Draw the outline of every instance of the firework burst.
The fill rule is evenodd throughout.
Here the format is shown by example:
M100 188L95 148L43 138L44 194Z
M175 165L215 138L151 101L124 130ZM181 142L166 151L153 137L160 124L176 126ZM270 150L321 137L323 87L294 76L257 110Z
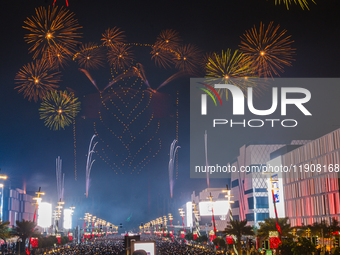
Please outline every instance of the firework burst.
M49 48L43 55L43 57L49 64L52 69L56 69L63 68L66 66L68 61L71 60L71 56L64 50L60 48Z
M77 98L74 98L73 94L66 91L52 91L48 93L42 102L40 108L39 107L40 119L44 120L45 125L51 129L56 130L64 129L64 128L72 123L73 118L77 115L80 110L80 103Z
M152 46L152 50L150 54L152 55L151 59L154 59L156 65L164 68L171 67L174 63L174 58L177 56L176 49L179 48L181 40L177 31L170 29L166 29L168 30L164 30L158 35L156 43Z
M36 103L39 99L43 99L48 92L55 89L59 87L57 84L60 80L61 75L59 71L53 71L50 66L46 59L42 59L40 60L38 59L33 62L29 63L23 67L15 76L16 84L20 84L14 88L18 90L19 93L23 93L25 98L28 97L29 102L33 99Z
M70 12L61 6L60 10L56 5L51 8L40 7L36 9L36 15L23 22L27 25L22 26L30 32L24 36L25 40L30 45L29 52L33 54L33 58L37 58L40 54L42 56L48 49L55 48L65 51L69 55L71 55L76 45L80 42L76 39L81 37L81 34L76 31L82 27L78 25L78 21L74 17L74 13Z
M166 49L175 50L180 46L181 38L179 37L179 33L176 31L171 29L167 29L167 30L160 31L162 32L158 35L155 45L155 46L161 48Z
M101 48L95 43L91 43L86 43L80 46L80 52L76 54L75 58L78 62L79 66L84 68L87 69L97 69L101 66L103 68L104 64L105 57L103 56Z
M255 86L252 83L252 78L255 75L250 58L246 56L242 53L237 51L236 49L233 53L230 48L226 50L228 51L224 51L220 54L215 53L208 59L208 63L206 65L206 74L207 78L211 81L219 81L231 83L237 86L242 90L245 91L248 86ZM221 90L217 90L221 97L226 90ZM228 98L228 94L226 94L226 98ZM231 79L233 78L239 78L237 79Z
M285 6L286 5L287 10L289 10L290 5L293 3L297 5L301 5L300 6L304 11L305 7L308 11L309 9L309 2L308 0L275 0L275 5L280 5L282 2ZM313 3L315 4L317 3L313 0L309 1Z
M251 67L251 63L250 59L236 49L232 54L231 48L226 50L228 51L224 51L220 54L214 53L208 60L206 67L206 76L211 77L222 78L226 80L230 78L234 78L245 77L253 76L253 71Z
M120 28L115 27L113 28L109 28L102 34L103 38L101 40L103 41L103 45L108 46L112 46L115 44L124 43L125 41L125 37L124 32L120 30Z
M150 53L152 55L151 58L152 59L154 60L156 65L160 67L166 68L171 67L174 63L174 56L175 56L172 51L160 47L154 46L153 45L152 50Z
M210 65L210 59L214 59L215 54L212 52L206 52L208 53L204 53L201 58L200 62L200 66L205 70L207 65Z
M109 48L107 55L110 66L111 65L116 69L122 69L127 67L131 65L134 59L133 54L131 50L131 46L129 46L125 44L117 44Z
M279 31L280 26L278 24L275 28L272 21L266 29L265 26L261 21L259 29L258 30L255 26L251 29L246 31L241 39L240 49L245 55L251 59L255 66L260 77L273 77L273 75L279 75L280 72L284 72L283 67L286 66L291 66L291 62L293 61L293 56L296 50L291 47L291 45L293 42L290 38L291 36L286 35L286 30Z
M177 53L174 60L175 62L175 67L182 71L186 71L193 74L196 73L199 66L199 64L201 57L201 52L196 46L189 44L188 45L184 45L179 47L176 52L178 52Z

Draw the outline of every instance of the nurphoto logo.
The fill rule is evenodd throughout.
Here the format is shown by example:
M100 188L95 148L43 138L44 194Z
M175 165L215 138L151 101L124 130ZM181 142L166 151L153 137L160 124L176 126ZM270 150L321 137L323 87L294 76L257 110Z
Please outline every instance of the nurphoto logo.
M279 101L278 88L276 87L272 87L271 107L268 109L256 109L253 102L253 97L254 95L252 86L247 88L247 95L245 96L242 90L237 86L229 84L215 84L213 87L204 83L200 83L208 88L198 88L206 92L201 95L201 115L203 116L208 114L207 94L213 100L216 106L218 105L215 99L215 95L222 105L221 98L215 89L224 89L229 91L233 99L232 112L233 115L245 115L245 97L247 100L247 106L249 111L253 114L259 116L267 116L273 114L278 108ZM280 112L281 116L287 116L287 105L294 105L306 116L310 116L312 115L303 104L307 103L311 99L311 95L310 91L304 88L296 87L280 87ZM280 122L283 127L295 127L299 123L294 119L251 119L247 121L245 119L241 122L236 122L231 119L229 120L220 118L222 119L213 119L213 128L217 125L224 125L229 123L231 127L239 125L253 127L262 127L266 122L270 122L272 127L274 127L276 122ZM289 98L289 94L293 94L299 98ZM208 89L209 89L213 92L211 93Z

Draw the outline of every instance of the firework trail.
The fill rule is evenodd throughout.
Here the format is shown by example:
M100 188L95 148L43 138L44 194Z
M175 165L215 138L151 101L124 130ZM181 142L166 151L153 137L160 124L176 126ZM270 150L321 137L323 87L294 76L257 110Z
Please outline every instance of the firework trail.
M204 138L205 144L205 151L206 167L207 181L207 185L209 189L209 177L208 166L209 166L207 154L207 130L205 130Z
M143 65L139 63L138 62L137 67L133 67L132 72L131 74L134 76L139 77L145 84L148 88L150 90L155 93L161 88L166 85L172 81L185 75L189 73L183 70L181 71L179 71L168 78L161 84L160 84L156 90L152 89L146 77Z
M93 164L95 160L92 160L92 154L95 152L94 149L98 142L94 143L92 147L93 140L96 136L97 135L93 135L90 142L87 158L86 171L86 199L88 196L89 189L90 175L91 169Z
M177 141L178 140L174 139L170 147L170 152L169 169L169 181L170 189L171 199L173 196L173 185L174 187L173 172L175 159L176 153L178 149L178 148L182 148L180 146L176 146Z
M63 201L64 193L64 178L65 174L62 174L62 159L61 161L60 156L58 156L58 158L56 160L56 173L57 187L58 201Z

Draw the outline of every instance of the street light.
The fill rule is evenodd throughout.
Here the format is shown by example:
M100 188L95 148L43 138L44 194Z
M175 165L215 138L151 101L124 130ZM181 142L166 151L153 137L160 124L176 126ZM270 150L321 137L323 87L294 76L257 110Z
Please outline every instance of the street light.
M184 217L185 213L182 208L177 209L179 210L179 213L182 219L183 229L183 230L185 234L185 230Z
M195 222L197 235L200 236L199 221L199 211L197 210L196 203L193 201L192 203L194 215L195 215Z
M216 230L215 220L213 208L213 197L211 193L210 191L210 196L206 198L210 199L211 203L212 214L213 226L214 230L214 234L215 236L217 231Z
M39 204L42 200L42 198L40 198L40 195L45 195L45 193L43 192L41 192L41 188L40 186L38 192L36 192L34 193L38 196L37 197L33 197L33 201L34 199L35 201L36 202L31 204L36 206L35 207L33 218L33 223L35 223L37 210ZM29 239L29 243L28 250L30 253L31 240L31 236ZM33 228L32 231L33 233Z
M56 225L56 232L58 232L59 224L59 220L61 216L61 209L64 207L62 206L64 203L60 198L60 201L56 203L58 203L58 206L56 206L57 210L57 216L56 220L57 218Z
M231 203L234 203L234 201L231 201L231 198L235 196L231 195L231 191L232 190L228 189L228 185L226 185L226 190L222 190L223 193L227 193L228 194L224 196L227 198L227 201L229 205L229 210L230 220L233 220L231 207Z
M171 233L173 236L173 217L171 213L169 213L168 216L169 219L171 224Z

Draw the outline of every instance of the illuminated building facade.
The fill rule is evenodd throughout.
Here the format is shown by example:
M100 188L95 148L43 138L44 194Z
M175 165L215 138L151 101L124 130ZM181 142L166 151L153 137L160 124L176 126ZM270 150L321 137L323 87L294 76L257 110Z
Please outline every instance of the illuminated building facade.
M17 189L12 189L5 185L3 188L3 192L1 192L1 199L3 203L2 209L3 221L10 221L10 227L15 226L16 221L28 220L32 221L35 207L32 203L34 203L32 195L26 194L25 190Z
M284 204L285 216L288 217L292 226L305 225L311 224L324 220L329 223L334 218L340 221L340 207L339 184L340 145L340 129L337 130L310 142L296 149L286 153L282 153L274 158L278 164L286 167L295 166L296 171L290 171L283 174L282 182L284 194Z
M231 193L234 202L231 206L234 220L247 220L249 225L256 225L260 222L269 217L270 211L268 195L268 181L267 183L268 176L262 175L262 169L271 158L270 157L271 153L287 145L299 147L309 141L301 140L294 140L290 142L274 142L270 143L266 142L258 143L250 143L241 147L239 155L233 162L229 164L237 170L231 174Z
M212 208L214 212L216 230L221 231L225 229L227 224L226 218L229 214L229 204L225 197L226 193L222 191L227 189L225 188L207 188L196 195L194 191L191 197L190 206L193 201L196 205L197 209L199 212L199 222L201 231L208 230L212 230L213 228L212 223L213 225L212 218ZM191 220L191 226L195 226L195 217L193 214L192 206L191 210L187 207L185 218L188 228ZM209 198L211 194L212 198L212 204L210 198ZM189 222L187 216L189 213Z

